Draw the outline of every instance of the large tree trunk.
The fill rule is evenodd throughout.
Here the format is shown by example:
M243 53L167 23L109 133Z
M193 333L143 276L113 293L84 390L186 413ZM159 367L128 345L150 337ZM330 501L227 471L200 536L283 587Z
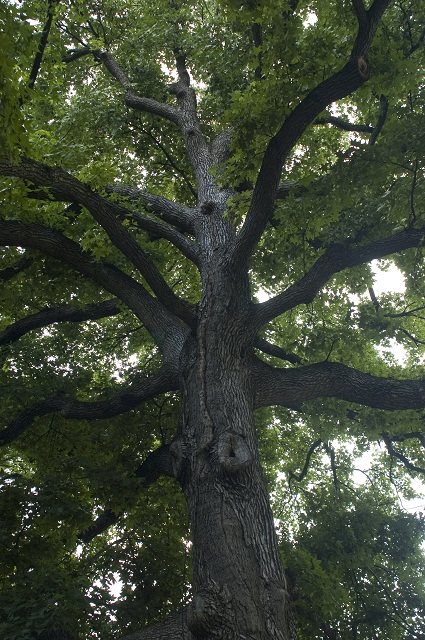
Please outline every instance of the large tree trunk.
M249 372L250 338L244 323L249 311L249 291L239 282L237 296L234 283L237 278L228 278L224 275L232 269L209 262L204 285L205 294L199 309L198 329L186 342L182 365L182 414L180 435L173 446L176 472L188 504L192 530L193 548L193 600L187 611L187 623L194 637L200 640L213 639L289 640L297 637L290 619L288 596L266 487L259 461L253 411L253 394Z

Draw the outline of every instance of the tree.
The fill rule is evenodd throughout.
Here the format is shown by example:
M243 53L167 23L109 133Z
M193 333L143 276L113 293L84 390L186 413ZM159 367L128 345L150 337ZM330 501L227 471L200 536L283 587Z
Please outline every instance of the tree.
M183 0L22 1L2 6L2 128L0 172L3 177L0 232L3 259L1 316L3 449L1 591L6 618L0 625L4 639L91 637L290 639L303 638L422 638L425 595L421 581L423 518L402 511L393 492L412 497L411 479L425 473L423 348L424 336L424 33L425 8L420 0L331 1L187 2ZM371 261L392 261L405 275L406 293L376 296ZM355 460L366 451L376 456L364 484L353 483ZM403 366L389 352L391 341L404 346ZM122 594L115 603L108 588L121 579Z

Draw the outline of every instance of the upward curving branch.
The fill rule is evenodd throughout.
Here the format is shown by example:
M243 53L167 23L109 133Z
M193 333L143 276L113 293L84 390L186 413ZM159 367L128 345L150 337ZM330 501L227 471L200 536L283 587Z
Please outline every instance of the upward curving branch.
M272 214L284 162L306 129L319 115L330 104L349 95L365 83L369 76L369 66L367 60L367 55L383 14L391 0L374 0L369 10L360 11L360 1L356 0L355 7L358 20L358 32L348 61L343 68L315 87L294 109L268 144L254 189L250 207L235 247L235 259L237 263L245 264L253 252Z
M400 232L381 240L357 247L346 247L342 245L336 245L330 248L315 262L302 279L288 288L277 296L256 306L253 320L254 326L258 328L279 315L301 304L309 303L332 276L346 268L355 266L369 262L374 259L378 259L406 249L423 246L425 241L425 228L415 229L410 227Z

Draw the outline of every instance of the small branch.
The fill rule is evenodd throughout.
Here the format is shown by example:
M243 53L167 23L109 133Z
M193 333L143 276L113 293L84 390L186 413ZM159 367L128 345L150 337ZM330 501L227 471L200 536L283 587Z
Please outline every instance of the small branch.
M407 457L400 453L395 450L392 444L392 439L387 432L383 432L380 434L383 439L386 446L387 450L391 457L394 457L401 461L407 469L418 473L425 474L425 468L418 467L409 461Z
M93 540L97 536L103 532L118 521L121 515L117 515L114 511L108 509L99 515L90 527L85 531L77 535L78 540L79 540L85 544L87 544Z
M150 132L142 128L141 131L148 136L155 143L165 156L169 163L176 173L182 177L190 192L196 200L198 196L197 192L191 183L186 174L182 169L180 169L171 156L164 145Z
M405 334L408 338L414 342L415 346L417 346L425 344L425 341L422 341L418 339L406 330L403 328L401 328L400 331Z
M254 23L251 28L254 45L257 49L262 47L263 43L262 28L261 24L257 23ZM254 76L257 81L262 80L262 54L261 49L258 55L258 64L254 72Z
M386 96L382 95L380 97L380 106L378 119L377 123L372 132L372 134L369 140L369 145L374 145L383 127L387 117L388 111L389 102Z
M391 439L394 442L402 442L408 439L415 439L415 438L419 440L423 448L425 449L425 435L420 432L412 432L397 436L392 436Z
M48 0L47 19L41 35L38 49L34 59L33 65L30 74L28 85L28 89L33 89L40 69L45 49L46 48L50 32L54 15L54 10L58 0Z
M294 194L295 196L299 196L307 191L306 187L302 186L297 183L288 181L283 182L279 183L276 194L276 198L281 200L286 199L289 195Z
M398 313L393 313L385 314L385 317L395 318L410 317L418 317L422 319L425 319L421 316L416 316L417 312L425 310L425 305L424 305L417 307L408 311L406 310L402 312Z
M375 294L374 290L372 286L371 285L368 289L369 295L373 304L375 308L375 311L378 312L380 308L380 305L378 300Z
M322 445L323 443L321 439L318 439L312 444L307 453L306 459L302 470L300 474L294 474L292 471L290 474L290 480L294 479L298 482L301 482L307 474L309 467L311 458L316 449Z
M424 29L421 34L417 42L413 45L411 47L407 53L406 58L410 57L418 48L422 46L425 40L425 29Z
M176 62L176 67L180 82L185 86L188 87L190 86L190 76L187 69L186 65L186 61L184 53L179 49L175 49L173 52L175 56Z
M87 46L85 46L79 49L72 49L68 51L66 55L62 59L63 64L68 64L75 61L84 56L92 54L93 50Z
M314 124L319 125L331 124L332 125L343 130L348 131L356 132L373 133L374 128L369 125L361 125L348 122L336 117L332 116L317 118L314 122Z
M5 282L13 278L26 269L30 267L33 263L33 258L29 258L24 256L18 260L15 264L0 271L0 281Z
M415 160L415 165L413 170L413 174L412 183L410 191L410 223L411 225L415 224L416 220L415 203L415 190L417 185L418 171L418 159Z
M334 486L337 491L339 491L339 481L337 475L337 468L334 449L330 446L328 442L324 443L324 450L329 454L331 466L333 476L333 480Z
M0 345L4 345L16 341L31 330L49 326L56 323L67 322L79 322L98 319L119 314L122 310L118 303L118 299L113 299L97 304L90 304L83 308L77 308L70 305L62 305L55 307L47 307L35 314L30 315L10 325L0 332Z
M170 445L165 444L150 453L137 469L134 475L140 478L144 489L153 484L159 477L164 476L174 477L170 449ZM88 543L119 520L122 514L116 514L112 509L108 509L101 513L88 529L77 536L83 543Z
M269 342L261 337L257 336L254 343L254 347L267 354L289 362L296 364L301 364L302 360L298 355L286 352L285 350L280 347Z

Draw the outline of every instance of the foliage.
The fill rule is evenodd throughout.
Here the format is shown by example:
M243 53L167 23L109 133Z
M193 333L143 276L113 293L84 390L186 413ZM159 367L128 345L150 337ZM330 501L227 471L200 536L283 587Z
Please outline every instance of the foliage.
M109 51L137 93L169 106L175 106L176 56L183 54L196 89L201 130L210 142L225 129L233 131L229 155L212 172L217 183L233 195L226 216L241 229L268 143L287 117L317 84L341 68L349 56L357 28L354 2L327 1L193 2L186 0L19 1L0 6L1 157L16 165L23 156L64 170L124 211L123 226L148 254L173 292L191 303L199 303L201 287L198 270L173 244L137 224L137 215L155 218L149 200L106 188L123 183L192 208L197 200L196 174L173 122L125 104L126 89L108 73L99 55L74 55L77 50ZM180 400L173 390L103 419L75 418L40 411L33 425L2 450L0 485L0 609L0 635L3 640L30 640L35 632L56 628L77 629L80 638L113 638L158 620L190 599L190 531L185 504L176 484L167 477L145 487L136 470L154 449L174 439ZM402 506L420 494L419 480L425 472L424 411L386 411L331 398L311 398L301 407L261 407L256 414L261 458L272 499L288 581L299 622L300 638L425 639L424 516ZM423 82L425 5L418 0L391 2L369 53L372 77L353 94L327 107L300 138L282 167L286 196L279 199L249 264L253 302L277 295L302 279L329 247L360 248L407 229L425 228L425 87ZM377 257L383 270L396 265L404 277L405 291L375 294L376 268L367 260L336 271L312 300L270 320L261 330L261 336L296 357L296 361L258 352L262 359L280 369L333 361L384 378L417 379L423 377L425 268L422 245ZM80 321L55 321L26 330L19 340L1 341L1 418L5 427L44 398L69 396L83 402L103 402L139 385L162 369L163 357L149 330L121 300L112 314ZM0 337L23 318L63 305L76 310L108 299L99 282L45 251L2 243ZM77 243L96 270L108 263L141 285L152 286L85 207L28 178L6 173L1 184L0 220L44 225ZM34 87L27 84L50 6L55 17ZM79 538L106 509L122 516L112 526L84 545ZM389 105L383 128L378 131L384 96ZM362 483L355 468L370 459ZM394 354L394 346L401 350L403 363ZM342 129L335 121L353 124Z

